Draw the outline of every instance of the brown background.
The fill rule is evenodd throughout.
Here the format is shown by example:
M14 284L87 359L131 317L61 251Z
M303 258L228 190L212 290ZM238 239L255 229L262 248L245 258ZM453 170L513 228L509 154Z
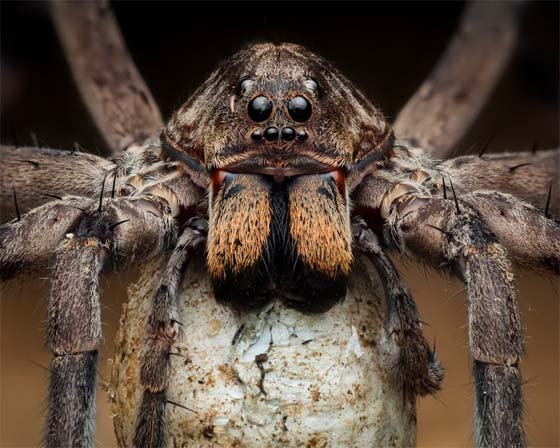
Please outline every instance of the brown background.
M247 43L259 40L287 40L304 44L330 59L392 118L429 71L457 23L463 3L417 4L375 4L371 11L359 6L318 5L305 7L290 3L225 7L217 3L211 8L183 4L118 3L115 10L135 59L166 116L181 104L217 63ZM103 144L87 116L71 80L42 3L1 2L1 142L31 143L31 131L46 146L69 149L76 140L87 149L103 152ZM478 122L459 148L462 152L494 135L491 151L530 149L535 141L542 147L558 147L558 3L532 3L526 12L519 50L512 65ZM398 263L418 303L428 338L436 340L439 357L446 369L443 391L435 397L419 400L418 443L425 446L461 446L473 444L472 415L473 390L467 347L465 294L463 286L415 263ZM2 287L0 305L0 446L34 446L40 443L48 377L49 354L43 349L43 333L48 282L43 279L26 279ZM526 428L532 446L559 446L559 327L558 282L529 273L519 274L520 303L526 329L527 355L522 365L525 380ZM135 273L106 274L102 280L105 341L101 355L100 376L106 379L108 360L127 283L135 279ZM99 446L115 446L105 393L100 388L98 400L98 430L95 437ZM3 220L13 217L4 212Z

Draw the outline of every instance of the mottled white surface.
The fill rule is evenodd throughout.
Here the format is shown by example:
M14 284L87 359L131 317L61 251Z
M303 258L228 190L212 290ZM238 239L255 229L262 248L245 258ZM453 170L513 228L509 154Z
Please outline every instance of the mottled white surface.
M199 266L188 270L182 291L182 318L185 336L173 349L185 357L171 356L172 371L168 399L190 408L193 412L167 404L169 441L170 446L326 447L414 446L415 442L415 408L410 402L403 407L402 387L394 380L393 371L397 349L383 329L385 307L375 271L369 265L358 262L351 280L346 300L326 313L306 316L277 302L257 312L242 314L236 313L216 303L207 277ZM137 382L138 358L154 281L157 277L157 269L151 265L130 292L130 300L123 314L123 323L117 340L112 391L117 437L122 446L130 446L136 414L142 391Z

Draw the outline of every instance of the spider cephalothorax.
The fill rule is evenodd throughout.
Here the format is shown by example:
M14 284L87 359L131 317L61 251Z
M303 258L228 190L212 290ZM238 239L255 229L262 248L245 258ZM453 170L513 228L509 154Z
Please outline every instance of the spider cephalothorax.
M339 73L327 62L301 46L290 44L261 44L250 46L222 64L184 106L177 111L163 132L163 139L177 152L192 159L192 164L212 176L209 198L210 230L208 244L208 265L216 286L217 299L230 301L240 308L251 308L281 294L294 307L305 310L324 311L344 297L346 280L352 265L348 176L356 176L357 168L383 158L391 143L391 130L380 112Z
M300 167L301 172L324 172L333 168L347 168L379 149L390 133L390 129L382 114L343 76L328 62L303 47L292 44L261 44L250 46L223 63L180 109L173 116L165 130L165 135L171 144L206 166L210 170L220 169L253 172L259 167L275 168Z
M47 344L53 355L45 442L50 447L92 445L97 349L101 341L98 277L110 257L115 263L134 264L165 254L165 264L153 295L141 352L135 360L142 397L135 423L134 444L139 447L165 445L170 356L181 332L179 291L188 261L204 247L217 299L247 311L277 299L291 307L310 312L326 311L344 297L355 252L367 256L378 273L386 293L385 333L393 344L391 374L398 380L405 400L437 391L443 376L438 360L422 334L420 320L413 299L384 250L403 253L461 277L467 286L471 352L476 383L477 444L481 446L522 446L526 443L523 429L520 360L523 354L523 339L513 280L512 263L557 274L560 270L560 225L557 202L551 201L557 182L558 151L471 156L444 160L481 107L512 51L516 25L516 9L513 3L480 4L468 9L464 25L441 65L390 127L378 110L327 62L297 44L252 44L221 65L165 126L154 102L130 60L111 15L103 5L54 2L54 18L76 78L114 156L108 160L80 152L3 146L0 170L0 198L15 202L16 218L0 227L0 278L6 279L41 266L52 266ZM263 357L254 357L262 369Z

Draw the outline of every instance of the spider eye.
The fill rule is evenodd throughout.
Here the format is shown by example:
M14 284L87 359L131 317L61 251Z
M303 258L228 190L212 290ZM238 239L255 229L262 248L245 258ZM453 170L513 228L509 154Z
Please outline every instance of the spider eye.
M261 122L265 120L270 117L272 110L273 106L271 101L267 97L263 96L258 96L249 103L248 109L248 113L251 119L256 122Z
M251 79L247 78L240 82L238 89L238 93L241 95L245 94L252 89L256 82Z
M307 89L312 92L316 92L318 90L318 86L317 82L313 79L311 78L304 80L303 84L305 87Z
M288 105L288 110L290 115L295 121L300 122L305 122L310 118L312 109L310 102L305 98L301 96L297 96L289 100Z

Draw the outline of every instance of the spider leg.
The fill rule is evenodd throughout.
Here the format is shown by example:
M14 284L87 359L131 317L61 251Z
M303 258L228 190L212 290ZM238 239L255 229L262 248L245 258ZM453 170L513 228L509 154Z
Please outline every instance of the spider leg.
M51 2L51 14L58 34L77 85L98 128L114 154L118 153L134 144L141 143L161 129L163 124L159 110L151 94L128 53L126 46L108 2L102 1L92 1L83 3Z
M490 154L481 156L462 156L445 161L439 167L453 182L457 191L466 193L481 190L493 190L510 194L537 207L544 208L547 201L548 190L552 186L552 197L557 199L551 201L549 210L551 214L560 215L560 185L558 181L558 166L560 166L560 149L546 151Z
M546 211L546 204L542 203L542 208L537 208L518 199L512 195L488 191L477 191L460 197L463 201L471 205L481 215L489 230L495 234L500 242L505 246L512 260L517 264L526 268L535 269L554 274L560 274L560 218L551 216L550 210Z
M507 66L515 49L520 26L520 2L495 2L473 1L465 10L460 24L454 36L437 65L424 82L401 110L393 126L397 135L410 139L430 152L435 158L445 158L464 135L478 115Z
M22 212L52 200L58 196L74 195L88 197L99 196L104 178L115 169L115 164L110 161L94 155L82 152L29 147L17 147L0 145L0 155L2 162L0 166L0 207L6 210L13 207L13 192L15 191L18 204ZM112 180L111 175L107 179L107 186Z
M51 282L51 291L48 306L47 345L54 355L51 362L47 420L45 431L46 447L77 446L93 446L93 438L95 427L95 380L97 364L97 347L101 340L100 311L98 297L98 277L109 245L92 235L90 237L66 239L57 250L56 260Z
M23 215L19 221L15 220L0 226L0 279L6 280L18 274L48 265L49 259L64 236L73 235L76 229L80 229L84 220L92 213L98 215L103 225L113 232L118 243L118 251L114 254L127 253L134 257L145 259L145 255L153 251L158 252L164 242L159 243L160 235L170 236L168 228L173 226L166 199L154 197L117 198L100 207L99 200L75 197L66 197L59 201L54 201L34 209ZM139 240L135 239L137 235L143 237ZM111 229L118 223L123 223Z
M20 217L0 226L0 280L7 280L19 274L46 267L57 245L68 231L79 221L81 215L87 211L102 210L108 216L112 216L113 224L122 223L116 230L117 234L129 228L133 239L135 231L144 233L142 226L149 216L163 216L167 222L173 218L186 219L194 213L194 208L204 208L199 205L203 192L180 169L176 163L159 163L143 177L141 172L119 180L119 186L114 193L121 197L108 199L113 195L110 186L112 182L106 182L105 193L102 200L100 193L95 199L74 196L56 197L51 202L32 209ZM136 242L139 251L144 246L143 242Z
M354 246L369 257L379 274L386 292L388 304L387 332L395 338L400 348L400 357L397 368L399 376L405 386L405 393L409 391L413 394L424 395L430 393L434 393L440 389L440 384L443 378L443 373L435 354L422 334L420 321L415 303L408 289L400 277L394 265L382 249L376 236L365 224L362 220L353 222Z
M47 260L49 253L55 252L48 311L47 345L53 353L49 402L45 439L48 447L92 445L94 422L95 370L97 362L97 347L101 337L98 296L98 277L105 261L110 254L118 261L141 261L160 253L175 237L175 225L164 200L152 196L135 198L118 198L100 207L95 200L71 197L44 205L27 213L20 221L14 221L1 227L2 247L2 277L14 275L25 266L40 259ZM57 247L57 239L65 235Z
M476 435L477 447L521 447L526 445L522 419L521 373L518 364L523 353L523 336L513 280L513 272L507 251L476 210L465 202L432 198L412 200L402 207L393 207L390 224L403 245L413 254L431 263L430 252L424 251L426 243L451 265L453 271L461 276L467 284L470 342L476 386Z
M508 250L509 255L514 262L524 267L555 274L560 273L560 219L554 215L554 210L558 207L553 188L548 189L540 207L536 207L525 202L510 194L487 190L470 192L465 194L455 187L455 183L450 176L445 184L433 184L432 195L443 197L444 202L454 204L456 198L459 204L468 203L479 213L488 227ZM353 194L354 209L378 235L387 234L387 239L403 252L407 250L421 256L425 260L436 266L448 263L442 251L442 233L424 225L409 226L407 221L421 211L425 222L437 227L441 227L440 204L435 197L429 197L427 193L419 193L415 188L399 183L393 184L376 176L367 176ZM391 224L384 229L380 227L385 219ZM404 219L405 215L412 212L416 213Z
M442 203L448 208L452 208L456 214L461 214L463 208L474 209L483 221L485 226L508 251L508 257L521 266L555 274L560 273L560 220L546 215L544 211L523 202L511 195L488 191L479 191L460 196L456 204L451 194L447 200L420 198L408 194L400 197L395 201L389 218L390 226L386 229L386 233L391 233L395 242L403 249L407 250L437 266L449 261L442 250L445 234L429 225L445 230L446 220L441 211Z
M162 200L153 197L140 199L122 198L110 202L102 209L85 210L56 248L48 310L47 345L53 354L49 400L45 437L47 447L74 446L93 446L93 440L95 405L95 373L97 362L97 348L101 339L99 300L99 274L110 255L118 261L142 261L162 252L174 238L175 226Z
M148 318L147 327L146 343L140 361L140 383L145 388L137 419L134 440L134 447L158 447L165 446L165 409L167 401L167 393L171 347L181 332L179 319L178 304L178 293L185 269L193 251L197 249L206 239L207 227L207 222L199 218L191 218L168 260L158 287L153 297L151 313Z
M13 220L0 227L0 280L7 280L19 274L26 273L38 269L47 267L51 256L67 231L85 210L93 208L96 201L92 199L72 196L67 196L61 200L53 201L33 209L21 216L19 220Z

